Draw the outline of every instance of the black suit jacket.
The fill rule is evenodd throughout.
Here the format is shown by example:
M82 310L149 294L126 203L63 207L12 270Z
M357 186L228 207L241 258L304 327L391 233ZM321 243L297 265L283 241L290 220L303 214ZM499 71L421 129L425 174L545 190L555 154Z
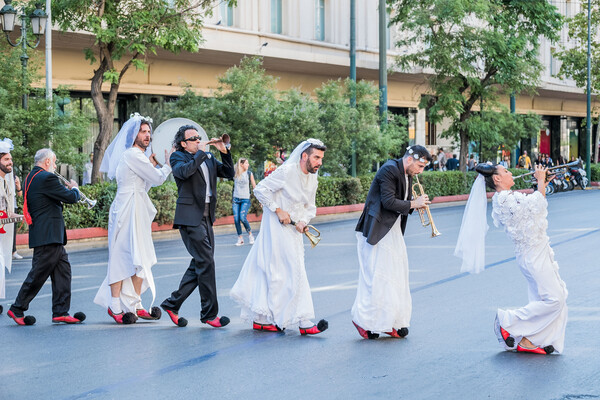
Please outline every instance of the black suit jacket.
M403 235L405 230L408 216L412 211L410 205L410 201L412 197L412 177L408 177L409 188L405 187L405 174L402 159L388 161L379 169L372 183L366 200L364 209L356 227L356 231L362 232L369 244L376 245L391 229L400 215L401 219L401 226ZM406 190L410 190L407 200L404 200Z
M57 176L44 170L40 166L35 166L26 178L24 188L28 188L27 193L27 204L28 210L32 218L32 225L29 226L29 247L32 248L50 244L67 244L67 239L66 230L62 213L63 207L62 203L75 203L79 201L80 197L78 190L74 189L67 189L59 180Z
M178 196L173 227L178 228L182 226L198 226L201 222L204 214L207 185L200 166L205 162L209 170L210 180L209 184L212 191L210 213L210 220L214 223L217 194L217 176L230 179L235 175L231 153L221 153L222 164L210 153L199 151L193 155L186 151L176 151L170 157L172 172L178 188Z

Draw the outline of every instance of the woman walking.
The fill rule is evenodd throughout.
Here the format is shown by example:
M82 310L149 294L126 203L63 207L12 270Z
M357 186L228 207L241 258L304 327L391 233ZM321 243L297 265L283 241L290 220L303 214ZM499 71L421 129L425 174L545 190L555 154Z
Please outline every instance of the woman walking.
M241 225L242 223L248 234L248 239L250 244L254 244L254 237L252 234L250 225L247 219L247 214L250 207L250 183L253 189L256 187L256 183L253 174L249 169L249 163L247 159L240 157L235 166L234 185L232 206L235 226L238 236L238 240L235 246L240 246L244 244Z

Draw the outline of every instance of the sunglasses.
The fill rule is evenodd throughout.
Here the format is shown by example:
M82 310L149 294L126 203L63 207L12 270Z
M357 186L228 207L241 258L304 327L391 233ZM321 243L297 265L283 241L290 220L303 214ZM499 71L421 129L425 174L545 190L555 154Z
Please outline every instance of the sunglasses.
M203 139L199 136L193 136L191 137L190 137L186 139L184 139L185 142L192 141L200 141Z

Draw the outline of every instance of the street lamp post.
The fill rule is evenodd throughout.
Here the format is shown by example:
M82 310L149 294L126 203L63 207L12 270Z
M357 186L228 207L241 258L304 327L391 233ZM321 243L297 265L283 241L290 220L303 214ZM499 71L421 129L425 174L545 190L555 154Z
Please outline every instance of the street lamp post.
M19 40L12 42L9 35L14 29L17 12L12 5L12 0L6 0L4 6L0 11L0 20L2 24L2 29L5 33L7 41L11 46L16 47L21 46L23 51L21 56L22 68L23 89L25 92L22 99L22 108L28 109L28 96L26 91L27 77L27 66L29 57L27 54L27 47L34 49L39 45L41 37L44 33L46 27L47 15L41 7L41 3L36 3L34 10L28 17L22 7L20 17L21 21L21 34ZM28 19L31 24L32 32L36 38L35 44L30 44L27 38L27 23Z

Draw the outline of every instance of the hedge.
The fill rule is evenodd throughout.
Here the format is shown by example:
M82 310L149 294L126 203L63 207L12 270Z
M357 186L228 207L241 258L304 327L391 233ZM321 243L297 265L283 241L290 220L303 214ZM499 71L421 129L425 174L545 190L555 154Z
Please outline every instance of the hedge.
M591 181L594 182L599 182L600 180L600 164L592 164L591 167Z
M116 183L104 183L84 186L80 189L91 199L97 199L96 207L89 209L83 204L65 205L63 212L67 229L90 227L100 227L107 228L109 211L116 192ZM375 173L355 178L319 177L319 186L316 197L317 207L364 203ZM420 182L431 199L440 196L467 194L476 176L476 172L468 172L466 175L458 171L439 172L431 171L419 175ZM159 224L171 224L175 211L177 195L177 188L175 182L169 181L160 186L152 188L148 193L157 210L155 221ZM217 218L232 215L232 202L233 182L229 181L218 182L217 191L218 199L216 213ZM260 214L262 210L257 200L252 196L250 213ZM527 188L531 186L519 179L515 185L516 189ZM592 177L600 175L600 166L593 166ZM514 175L521 174L523 170L511 169ZM21 226L19 231L23 232L27 227Z

